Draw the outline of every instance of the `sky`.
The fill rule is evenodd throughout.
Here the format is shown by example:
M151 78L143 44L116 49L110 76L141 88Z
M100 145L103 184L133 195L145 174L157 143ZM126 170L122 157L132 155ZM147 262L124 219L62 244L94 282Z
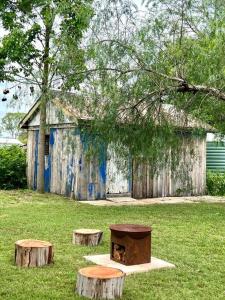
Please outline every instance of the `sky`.
M9 83L0 83L0 118L1 118L8 112L27 112L29 108L31 99L29 98L31 97L27 97L27 101L21 97L20 96L18 100L11 101L14 90L12 89L8 95L4 95L3 93L4 89L7 89L11 87L12 85ZM2 102L2 98L7 98L7 101Z
M142 0L136 0L134 1L138 6L143 7L142 2L144 1Z

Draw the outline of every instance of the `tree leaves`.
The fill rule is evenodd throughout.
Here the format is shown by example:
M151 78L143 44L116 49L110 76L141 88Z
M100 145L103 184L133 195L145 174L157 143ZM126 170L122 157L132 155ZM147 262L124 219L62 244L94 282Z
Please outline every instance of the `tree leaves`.
M5 133L7 132L11 137L16 138L17 138L21 131L19 127L19 122L21 121L25 114L23 113L8 113L2 118L1 123L1 131Z

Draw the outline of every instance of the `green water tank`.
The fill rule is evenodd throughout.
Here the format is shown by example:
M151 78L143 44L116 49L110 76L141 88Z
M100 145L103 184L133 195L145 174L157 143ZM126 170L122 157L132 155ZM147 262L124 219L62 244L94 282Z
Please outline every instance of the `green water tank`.
M225 172L225 143L223 142L207 142L206 160L207 170L209 170L217 172Z

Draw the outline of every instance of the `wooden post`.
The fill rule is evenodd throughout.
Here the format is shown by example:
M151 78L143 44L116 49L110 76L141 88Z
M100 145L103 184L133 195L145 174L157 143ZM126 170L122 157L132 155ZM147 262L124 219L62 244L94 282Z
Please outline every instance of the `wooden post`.
M51 243L45 241L35 240L31 240L27 239L29 240L20 240L15 243L15 263L17 266L24 267L38 267L46 265L52 263L53 259L53 247Z
M91 246L96 246L100 244L102 240L103 236L103 232L99 230L91 229L79 229L73 231L73 238L72 240L73 244Z
M79 295L86 297L90 299L117 299L122 297L124 279L125 277L125 273L118 269L100 266L94 266L85 268L79 270L77 278L76 290Z

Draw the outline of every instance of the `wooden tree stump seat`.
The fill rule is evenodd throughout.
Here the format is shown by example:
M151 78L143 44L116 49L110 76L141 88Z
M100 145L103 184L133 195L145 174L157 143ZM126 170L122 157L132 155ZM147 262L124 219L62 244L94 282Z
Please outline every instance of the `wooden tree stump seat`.
M78 272L77 279L76 290L79 295L86 297L90 299L117 299L122 297L124 279L126 275L121 270L113 268L100 266L90 266L92 267L87 267L79 270Z
M96 246L100 244L102 240L103 236L103 232L99 230L93 229L78 229L73 231L73 238L72 240L73 244L91 246Z
M38 267L43 266L49 264L53 262L53 247L51 243L45 241L37 240L25 239L27 240L20 240L16 242L15 243L15 263L17 266L24 267Z

